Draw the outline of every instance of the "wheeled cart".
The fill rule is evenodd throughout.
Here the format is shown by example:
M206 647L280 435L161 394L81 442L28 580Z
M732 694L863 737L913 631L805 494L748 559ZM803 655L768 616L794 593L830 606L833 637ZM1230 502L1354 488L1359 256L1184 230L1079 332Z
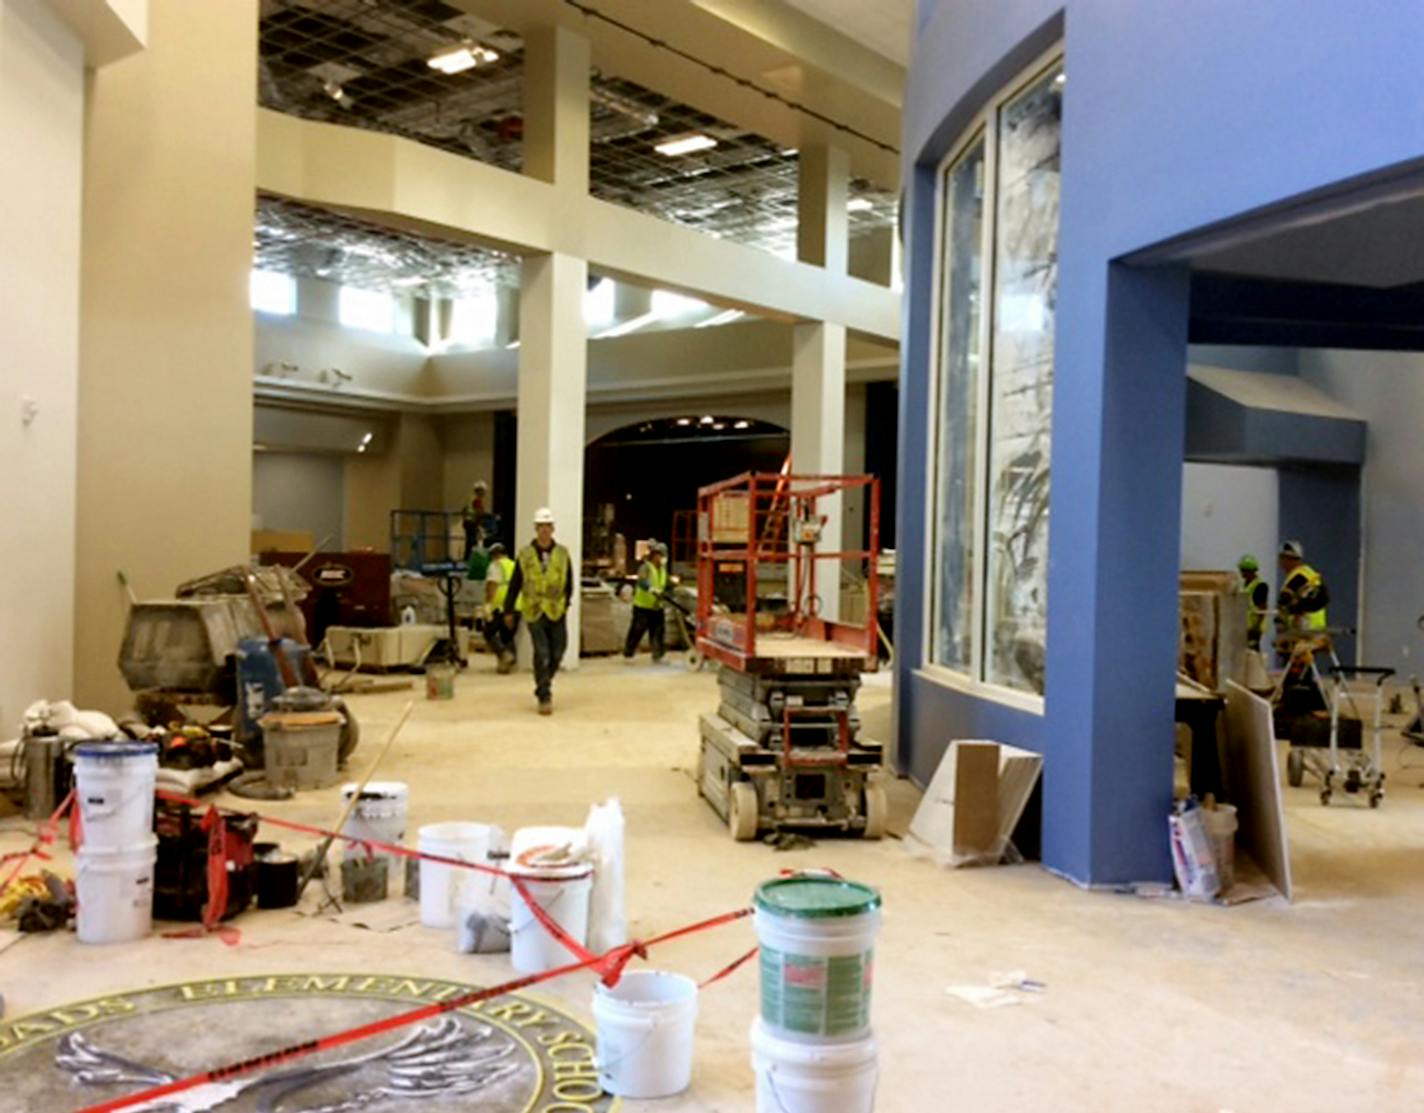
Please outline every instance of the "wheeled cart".
M1299 730L1293 733L1287 757L1287 781L1296 788L1302 785L1308 772L1321 780L1320 801L1327 806L1338 788L1350 794L1365 793L1371 807L1378 807L1384 795L1385 774L1383 768L1381 739L1384 683L1395 674L1392 668L1342 666L1337 663L1330 666L1328 741L1323 746ZM1374 703L1370 745L1364 746L1362 717L1343 714L1344 705L1354 703L1347 682L1356 677L1372 678L1374 682Z
M878 662L875 625L878 540L878 482L869 476L811 476L748 474L700 491L698 530L699 571L697 648L704 658L719 663L719 705L699 719L698 789L740 841L783 828L835 830L877 839L884 834L887 815L880 744L862 740L855 700L863 672L874 671ZM821 543L827 517L818 508L827 498L859 489L866 491L870 542L864 550L844 550ZM848 563L868 587L864 623L832 619L826 597L840 605L841 568ZM823 563L831 574L817 574Z

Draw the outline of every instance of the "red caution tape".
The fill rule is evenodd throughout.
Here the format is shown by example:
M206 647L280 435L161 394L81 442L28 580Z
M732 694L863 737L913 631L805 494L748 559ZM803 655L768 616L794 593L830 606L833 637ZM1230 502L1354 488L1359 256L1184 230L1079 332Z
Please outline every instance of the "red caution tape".
M0 897L4 894L12 883L23 871L32 858L50 860L50 854L42 848L53 844L56 840L59 823L74 803L75 795L72 789L54 812L39 825L36 838L29 850L10 857L18 857L18 862L0 883ZM79 809L75 809L76 816Z

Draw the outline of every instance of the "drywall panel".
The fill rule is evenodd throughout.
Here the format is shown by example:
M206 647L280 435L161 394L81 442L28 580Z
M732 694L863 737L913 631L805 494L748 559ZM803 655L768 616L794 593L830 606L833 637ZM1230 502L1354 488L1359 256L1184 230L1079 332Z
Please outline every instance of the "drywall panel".
M338 551L343 548L344 486L344 458L335 454L253 452L253 529L309 532L318 543L329 537L323 548Z
M0 178L0 330L5 342L0 377L0 519L0 701L0 739L14 736L24 707L38 698L64 698L71 694L74 624L75 478L84 54L79 38L44 5L22 0L0 0L0 133L13 155Z
M164 595L185 579L243 559L250 544L253 332L247 294L252 258L256 75L256 0L193 3L188 0L156 0L149 6L149 49L96 71L90 81L85 137L78 480L76 698L111 712L125 710L131 699L115 664L128 604L115 572L123 568L140 595Z

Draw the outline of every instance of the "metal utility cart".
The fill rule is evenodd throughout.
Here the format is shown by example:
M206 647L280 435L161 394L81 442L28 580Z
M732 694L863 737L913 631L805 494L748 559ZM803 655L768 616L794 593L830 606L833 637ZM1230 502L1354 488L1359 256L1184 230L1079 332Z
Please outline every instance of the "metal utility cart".
M812 476L748 473L699 491L697 651L719 665L719 709L700 717L699 792L729 824L734 839L751 840L761 831L788 828L835 829L876 839L884 835L887 813L880 744L861 739L855 700L862 673L877 669L877 628L879 484L872 476ZM845 550L824 538L826 500L863 491L870 528L867 549ZM865 583L864 611L842 621L831 618L827 598L839 605L842 569Z

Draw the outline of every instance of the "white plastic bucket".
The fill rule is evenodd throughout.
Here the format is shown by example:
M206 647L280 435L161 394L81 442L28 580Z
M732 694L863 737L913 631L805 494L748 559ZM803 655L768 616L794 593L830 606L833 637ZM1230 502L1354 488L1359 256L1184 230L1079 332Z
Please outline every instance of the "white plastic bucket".
M691 1083L695 1024L698 1010L697 983L684 975L652 971L625 973L615 987L596 986L591 1009L596 1022L599 1083L607 1093L627 1098L648 1099L671 1096L685 1091Z
M154 828L154 807L158 746L151 742L81 742L74 750L77 803L82 820L84 846L96 850L130 849L152 839Z
M402 844L405 837L409 795L408 786L402 782L369 782L363 791L341 833L351 838L366 839L397 845ZM343 853L346 858L365 858L368 850L360 844L347 842ZM348 804L358 787L355 783L347 783L341 788L342 805ZM395 856L372 849L373 856L391 859ZM396 862L390 861L389 872L392 876L396 871Z
M81 943L100 944L133 941L147 936L151 930L157 838L150 834L145 841L129 847L114 849L92 848L86 844L76 857L77 934Z
M857 1041L869 1035L874 963L874 944L881 918L879 894L870 887L832 877L799 875L768 882L757 889L755 923L760 949L761 1017L776 1037L806 1041Z
M815 1044L778 1038L759 1018L751 1029L752 1061L756 1076L756 1113L872 1113L878 1076L877 1045L870 1035L852 1042Z
M467 822L446 822L421 827L418 832L418 849L422 853L474 863L487 863L490 851L502 842L503 834L498 828L490 825ZM419 889L422 923L428 927L449 928L454 925L454 912L460 888L467 877L477 876L476 872L422 859L420 863Z
M1234 861L1235 839L1238 827L1237 808L1228 804L1218 804L1216 808L1203 810L1203 815L1209 837L1220 883L1220 891L1224 892L1234 884Z
M563 866L532 867L515 864L510 867L511 873L518 875L530 898L577 943L586 946L593 869L586 862ZM510 939L511 961L515 971L527 974L540 973L574 961L572 953L539 922L516 886L511 897Z

